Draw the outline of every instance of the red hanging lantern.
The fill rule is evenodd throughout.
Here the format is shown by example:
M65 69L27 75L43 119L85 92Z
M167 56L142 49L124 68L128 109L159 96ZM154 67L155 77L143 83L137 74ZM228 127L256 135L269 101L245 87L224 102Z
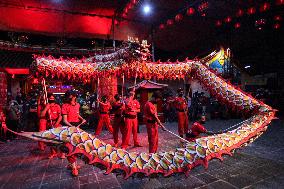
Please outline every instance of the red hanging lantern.
M239 17L243 16L244 12L242 9L239 9L236 14L237 17Z
M191 16L192 15L195 13L195 9L191 7L187 9L187 15Z
M233 20L232 19L229 15L227 18L226 17L224 21L227 23L229 23Z
M165 25L164 24L160 24L159 27L161 30L164 29L165 29Z
M167 21L167 25L173 25L174 23L175 22L171 19L168 19Z
M218 22L217 20L215 25L218 27L219 27L223 24L222 23L219 19Z
M182 14L177 14L175 17L175 21L179 22L180 21L182 20L183 16Z
M264 12L268 10L270 8L270 4L267 2L265 2L265 3L261 5L260 10L260 12Z
M284 5L284 0L276 0L276 5Z
M248 14L250 15L255 14L256 10L254 7L250 7L247 11L247 15Z
M281 21L282 19L283 18L279 15L276 15L274 18L275 21Z
M241 27L241 25L238 21L237 23L235 23L234 27L237 29Z
M278 23L274 24L274 29L278 29L282 26Z

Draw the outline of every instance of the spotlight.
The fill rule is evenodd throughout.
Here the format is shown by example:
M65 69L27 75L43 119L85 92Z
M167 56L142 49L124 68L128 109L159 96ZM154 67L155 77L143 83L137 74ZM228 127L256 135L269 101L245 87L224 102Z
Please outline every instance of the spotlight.
M147 4L143 6L143 11L145 14L149 14L151 11L151 9L150 5Z
M243 68L247 69L251 67L252 66L248 65Z

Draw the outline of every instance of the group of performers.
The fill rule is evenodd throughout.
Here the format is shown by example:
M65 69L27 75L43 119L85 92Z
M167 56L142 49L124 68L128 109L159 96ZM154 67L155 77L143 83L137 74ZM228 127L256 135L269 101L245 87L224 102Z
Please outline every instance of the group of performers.
M107 96L102 96L100 101L98 98L99 120L95 133L96 137L100 135L104 125L113 136L115 148L119 146L119 130L122 136L121 143L121 149L127 149L130 144L131 132L133 136L134 147L141 147L137 134L138 128L138 122L137 115L141 110L140 103L135 98L135 91L133 90L128 93L128 98L122 100L121 95L117 94L115 96L115 101L111 104ZM77 101L77 95L76 91L68 91L65 95L66 101L61 107L55 103L55 97L51 94L47 95L48 103L38 102L39 131L43 131L47 129L59 127L62 121L64 126L75 126L79 127L87 122L84 118L80 116L80 105ZM187 107L187 102L183 95L183 90L179 89L178 94L174 102L177 110L178 122L178 128L179 138L188 140L189 141L195 140L201 133L213 134L215 133L208 132L202 124L198 122L194 123L190 130L188 126ZM145 105L143 110L147 130L149 147L149 153L156 153L158 148L158 128L161 127L164 131L168 131L161 122L158 117L157 110L154 104L163 97L158 93L156 91ZM79 168L76 163L77 155L72 155L67 157L69 164L68 168L72 169L72 175L77 177ZM51 147L51 152L48 158L53 158L57 156L61 158L65 158L65 154L57 151ZM39 149L44 150L46 145L42 142L39 142ZM111 125L110 114L111 109L114 114L114 120Z

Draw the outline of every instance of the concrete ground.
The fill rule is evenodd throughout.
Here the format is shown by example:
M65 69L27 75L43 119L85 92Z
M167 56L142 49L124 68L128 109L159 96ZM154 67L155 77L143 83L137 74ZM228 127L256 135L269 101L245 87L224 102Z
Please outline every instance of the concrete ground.
M209 161L209 169L205 171L203 167L195 167L188 178L183 175L177 175L166 178L161 176L157 176L150 178L130 178L125 181L121 175L116 176L116 174L104 175L104 171L90 165L86 165L81 161L78 162L82 166L79 177L73 178L70 173L66 168L67 160L55 159L51 160L47 159L49 149L42 153L34 150L37 146L37 142L21 138L8 143L0 143L0 189L35 188L68 188L85 188L99 189L110 188L133 188L137 189L164 188L216 188L220 189L235 188L284 188L284 133L283 120L275 120L264 135L248 146L234 153L233 157L226 156L224 161L214 160ZM173 149L179 145L179 140L172 136L160 130L159 135L159 150L163 151ZM241 120L213 120L206 123L206 127L210 130L219 130L222 128L226 128ZM134 148L130 147L129 151L148 151L147 136L145 126L140 126L141 133L139 134L139 138L143 147L139 148ZM111 135L104 131L101 137L104 140L112 144ZM177 123L165 124L171 130L176 132Z

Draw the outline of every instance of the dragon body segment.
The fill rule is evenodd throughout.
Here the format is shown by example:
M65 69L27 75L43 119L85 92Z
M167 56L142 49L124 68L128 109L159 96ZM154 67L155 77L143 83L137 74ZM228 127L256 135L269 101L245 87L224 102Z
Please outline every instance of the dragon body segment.
M251 96L245 93L240 89L235 87L223 79L205 65L197 61L190 61L177 64L164 64L159 66L148 63L130 67L126 65L122 65L122 71L128 70L128 74L135 69L138 73L160 74L161 72L169 76L174 77L179 74L191 74L205 85L214 96L220 101L232 108L246 113L252 117L241 123L237 128L221 134L200 138L193 142L189 142L182 148L178 148L172 151L155 153L151 154L145 153L130 152L114 147L109 144L105 143L94 136L76 127L61 127L52 129L39 133L35 133L35 136L56 141L60 141L70 150L68 155L77 154L82 154L87 158L87 162L94 165L99 164L106 166L106 173L109 173L116 169L124 170L126 179L134 173L143 173L147 176L154 173L160 173L166 176L176 173L182 172L188 174L191 169L199 165L207 167L210 159L215 158L222 160L222 155L226 154L230 155L234 150L251 142L262 134L266 130L268 125L275 116L275 111L269 106L255 99Z

